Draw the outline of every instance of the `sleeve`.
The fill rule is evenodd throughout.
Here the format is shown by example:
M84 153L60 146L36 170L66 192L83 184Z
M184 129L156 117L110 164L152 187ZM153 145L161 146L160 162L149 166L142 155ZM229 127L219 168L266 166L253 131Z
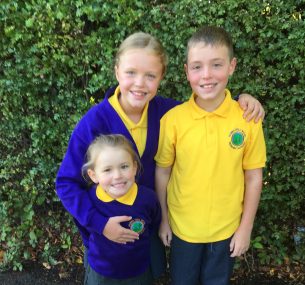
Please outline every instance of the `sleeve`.
M73 132L69 143L68 148L57 174L55 187L58 196L66 210L75 218L80 225L90 231L94 231L101 234L109 218L103 216L94 205L89 195L86 181L82 178L81 169L84 162L87 149L90 143L94 138L94 134L87 124L84 129L77 126Z
M243 169L248 170L252 169L261 168L265 166L266 160L266 148L263 131L262 124L261 122L257 123L251 122L251 126L249 138L246 143L244 155L243 160Z
M169 113L168 113L161 119L160 124L160 132L158 146L158 150L155 159L156 162L159 167L167 167L172 166L175 160L176 133L175 128L173 121L170 116L169 118Z

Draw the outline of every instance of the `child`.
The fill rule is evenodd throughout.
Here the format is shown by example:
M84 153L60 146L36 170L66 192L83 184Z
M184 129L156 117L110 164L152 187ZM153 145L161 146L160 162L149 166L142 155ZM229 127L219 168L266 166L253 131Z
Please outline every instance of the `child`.
M133 217L129 222L122 223L123 226L139 234L139 238L133 243L125 244L121 244L111 241L104 236L88 229L89 235L88 258L88 262L85 279L85 285L106 285L111 284L132 285L136 284L147 285L152 284L152 280L149 269L150 259L150 238L153 228L159 227L161 210L156 195L154 191L144 186L138 186L135 182L135 176L141 165L138 157L129 141L122 135L101 135L92 142L87 152L87 161L83 168L83 173L88 176L98 187L92 187L89 191L89 195L93 203L103 216L108 217L125 215Z
M164 76L167 64L167 59L164 49L158 40L148 34L140 32L131 35L123 41L117 53L115 64L115 74L119 84L118 87L109 89L106 93L103 101L90 109L76 126L71 136L68 148L57 175L56 182L56 191L64 206L74 218L75 222L79 229L86 249L89 244L89 229L113 241L123 243L134 241L139 234L120 226L120 222L125 222L131 220L129 216L107 217L102 215L92 202L86 190L86 182L81 175L81 168L84 162L85 153L91 143L98 135L115 133L123 135L130 140L140 158L143 168L143 172L138 178L137 183L154 189L154 180L155 164L154 157L157 151L160 120L165 113L179 103L170 99L166 99L156 95L161 80ZM166 267L166 261L164 248L156 232L153 237L151 253L152 263L152 272L155 277L159 276ZM253 116L263 117L262 109L255 99L248 97L238 99L247 109L244 113Z
M193 92L189 101L167 112L161 121L159 147L156 157L156 188L162 211L162 217L159 234L164 244L171 247L171 257L170 262L172 285L197 284L198 280L205 285L227 285L232 272L234 257L245 253L249 247L250 237L262 187L262 168L265 164L266 158L264 138L261 124L248 123L242 117L242 111L236 102L232 100L229 90L225 89L229 78L233 73L236 65L230 36L222 28L212 27L203 27L188 40L185 70Z

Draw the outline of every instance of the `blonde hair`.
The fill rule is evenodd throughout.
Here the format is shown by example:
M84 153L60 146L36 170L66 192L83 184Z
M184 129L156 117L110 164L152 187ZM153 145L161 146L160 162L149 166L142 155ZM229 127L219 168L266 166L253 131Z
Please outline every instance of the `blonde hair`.
M159 40L151 35L147 33L141 32L136 32L127 37L121 44L117 52L115 59L115 66L119 65L120 58L122 54L123 54L127 51L133 49L146 49L150 51L155 55L159 57L162 65L163 67L163 75L166 71L166 70L168 63L168 58L164 48Z
M141 170L141 163L139 157L128 139L122 135L118 134L114 134L110 135L101 135L95 138L95 139L90 145L86 153L86 163L82 167L82 175L86 181L91 181L87 173L88 169L94 169L95 167L96 159L99 153L103 148L107 146L114 147L118 147L124 150L129 153L132 159L137 165L137 174L139 174Z

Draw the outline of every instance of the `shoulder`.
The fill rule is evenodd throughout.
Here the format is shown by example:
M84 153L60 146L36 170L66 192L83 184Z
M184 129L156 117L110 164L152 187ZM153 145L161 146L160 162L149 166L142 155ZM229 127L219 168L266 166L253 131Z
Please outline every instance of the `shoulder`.
M80 120L76 126L76 129L88 130L97 129L103 128L103 126L107 125L109 120L112 116L116 114L114 110L111 107L111 106L106 98L99 103L91 107L87 112Z
M176 117L190 111L189 105L189 101L185 102L175 106L166 113L166 114L162 117L167 119L174 118L182 118L180 117Z
M257 123L255 123L253 119L249 122L247 121L243 118L244 110L242 110L238 102L234 100L232 100L232 105L230 114L228 118L228 120L233 122L233 121L244 128L246 130L251 132L262 128L262 124L261 120Z
M231 114L232 113L238 117L240 117L242 120L243 118L242 116L244 112L243 110L240 106L238 102L233 99L232 98L230 102L231 106L231 112L232 110Z
M154 111L157 111L161 116L176 106L181 104L181 102L175 100L170 98L165 98L161 96L157 95L150 101L150 109L154 109Z
M100 120L108 116L109 113L115 113L115 111L110 104L108 100L109 97L113 94L116 87L111 87L105 92L104 99L100 102L90 108L80 121L80 122L84 121L85 122L89 120L90 121L94 119L96 119Z

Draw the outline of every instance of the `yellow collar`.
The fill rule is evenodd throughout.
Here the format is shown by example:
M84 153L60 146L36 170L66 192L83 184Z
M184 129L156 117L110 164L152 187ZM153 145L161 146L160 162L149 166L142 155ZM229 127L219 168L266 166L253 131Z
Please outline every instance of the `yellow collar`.
M230 91L227 89L225 89L225 99L217 109L211 112L208 112L198 106L195 101L196 95L195 93L192 93L191 97L189 101L192 107L195 112L193 114L194 119L199 119L209 115L214 114L223 117L227 117L229 113L230 107L231 109L231 104L232 100Z
M113 198L105 192L103 188L99 185L97 186L96 190L96 194L99 200L103 201L104 202L110 202L114 200L115 200L123 204L129 205L133 205L134 202L137 196L138 191L138 187L136 183L134 183L126 194L118 198Z
M137 126L147 126L147 112L149 104L149 102L145 105L141 118L139 122L135 124L125 113L121 106L119 102L120 89L118 85L113 95L109 99L109 101L112 106L117 112L127 127L129 129L133 128Z

